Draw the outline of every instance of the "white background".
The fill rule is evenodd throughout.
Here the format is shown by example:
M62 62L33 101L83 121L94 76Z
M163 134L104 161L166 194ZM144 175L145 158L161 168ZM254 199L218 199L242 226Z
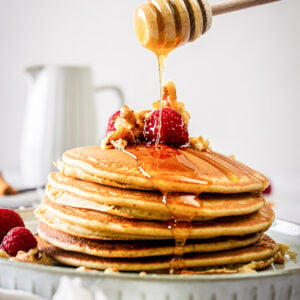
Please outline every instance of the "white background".
M207 34L196 41L177 49L169 55L167 62L166 79L173 79L177 86L178 100L185 102L187 108L191 113L190 131L192 135L203 135L210 139L214 150L227 154L235 154L236 158L263 172L271 177L280 174L300 174L300 168L300 27L300 0L284 0L278 2L229 14L214 17L212 28ZM150 108L152 102L159 98L159 89L156 59L152 53L138 45L133 26L133 15L135 7L144 0L114 0L110 1L96 0L0 0L0 170L17 170L19 166L19 151L24 109L26 105L27 82L24 70L26 66L49 63L89 65L93 68L95 84L115 83L124 90L127 104L134 109ZM106 103L98 115L104 128L107 115L117 108ZM107 94L101 103L112 102L113 95ZM103 133L103 127L98 132Z

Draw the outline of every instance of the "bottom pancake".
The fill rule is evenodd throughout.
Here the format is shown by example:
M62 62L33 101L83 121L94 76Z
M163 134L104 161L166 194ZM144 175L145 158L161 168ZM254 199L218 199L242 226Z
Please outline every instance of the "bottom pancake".
M38 228L38 235L44 240L55 246L65 250L83 253L96 256L109 257L137 257L154 256L173 255L175 252L175 240L151 240L143 241L139 240L133 241L123 241L113 240L109 241L105 240L98 240L82 238L71 235L55 229L45 223L40 222ZM250 235L231 237L223 237L200 240L187 240L184 246L184 253L203 252L209 252L225 250L244 247L254 243L258 241L262 234L263 233L255 233Z
M115 268L121 271L149 271L168 270L176 268L185 269L220 268L227 266L234 267L234 265L253 263L253 268L264 268L274 262L279 251L279 247L269 236L265 235L258 241L254 244L247 247L236 249L216 252L196 253L185 254L184 256L177 258L173 256L159 256L139 258L107 258L69 251L56 247L44 241L41 237L37 236L38 244L39 249L47 254L61 264L77 267L85 267L95 269L104 270L108 268Z

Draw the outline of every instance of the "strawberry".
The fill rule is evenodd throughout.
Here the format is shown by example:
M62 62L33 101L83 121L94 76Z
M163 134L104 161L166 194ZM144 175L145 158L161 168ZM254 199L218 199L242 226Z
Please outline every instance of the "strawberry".
M0 211L0 244L7 233L10 230L15 227L25 227L24 223L22 219L19 214L17 214L14 210L1 208Z
M107 128L106 133L107 134L112 131L115 131L116 129L114 125L115 121L115 120L119 115L120 117L120 113L121 113L119 109L118 111L117 111L109 117L108 124Z
M17 252L21 250L26 252L33 248L37 247L37 241L31 232L27 228L23 227L15 227L8 232L4 238L1 244L0 249L4 250L8 255L12 256L16 256Z
M161 123L160 138L159 143L167 144L172 146L179 147L188 143L189 138L188 134L188 130L180 114L176 110L169 108L163 108L161 112ZM144 135L146 142L151 143L149 144L155 143L158 133L158 121L160 113L160 110L154 110L151 114L145 121L144 130Z

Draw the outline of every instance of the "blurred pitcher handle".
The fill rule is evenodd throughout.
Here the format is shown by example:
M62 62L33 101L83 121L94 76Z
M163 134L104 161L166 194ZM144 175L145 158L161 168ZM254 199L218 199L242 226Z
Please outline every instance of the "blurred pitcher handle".
M94 87L94 91L97 92L107 90L111 90L115 92L119 97L120 107L122 107L125 102L124 94L122 90L122 89L117 86L113 85L101 85L103 86Z

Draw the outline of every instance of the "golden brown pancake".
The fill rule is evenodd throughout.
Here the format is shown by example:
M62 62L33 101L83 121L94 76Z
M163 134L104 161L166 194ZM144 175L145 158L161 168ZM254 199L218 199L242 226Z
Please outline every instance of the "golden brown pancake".
M49 174L45 197L36 211L36 215L40 222L38 229L39 247L59 262L68 265L99 269L114 268L125 271L158 271L172 269L183 269L201 272L212 272L226 268L236 268L250 263L254 269L264 268L275 260L279 246L271 239L263 234L271 225L274 219L274 212L269 206L265 206L265 200L260 192L269 184L267 178L258 172L229 157L216 153L209 149L200 151L190 147L175 148L165 145L153 146L141 145L127 146L125 150L108 149L104 150L97 146L82 147L66 151L57 165L60 172Z
M126 188L157 190L165 192L184 192L198 194L203 192L222 193L236 193L262 191L269 183L267 178L260 173L237 161L228 157L209 150L201 151L187 147L177 149L166 145L160 145L157 149L155 146L139 145L129 146L123 151L112 149L103 150L97 146L91 146L72 149L64 153L61 161L57 163L60 172L68 177L72 177L97 183Z
M38 241L38 247L43 251L60 263L77 267L82 266L90 268L103 270L107 268L116 268L121 271L148 271L167 270L179 266L184 266L184 269L209 267L214 268L222 267L227 265L242 264L258 261L260 262L260 267L265 267L274 261L279 249L279 247L272 239L265 235L260 241L250 246L242 248L208 253L193 253L187 254L177 260L174 260L174 256L161 256L138 258L108 258L67 251L63 250L48 243L39 237L37 237Z
M160 192L150 191L126 190L71 178L62 175L58 173L50 173L46 193L47 197L54 202L70 206L95 210L123 217L148 220L170 220L175 216L178 218L200 220L211 219L219 217L250 214L258 210L264 206L265 200L261 194L257 193L225 194L212 194L204 193L198 196L193 194L181 193L168 193L163 196Z
M220 236L230 236L243 235L267 230L272 224L274 217L274 211L269 207L264 207L257 212L249 215L242 216L218 218L213 220L189 222L165 221L148 221L124 218L92 210L67 206L52 202L45 197L41 206L37 209L36 214L39 220L55 228L76 236L91 238L114 238L118 237L121 239L170 239L174 238L174 234L179 238L187 237L194 239L208 238Z
M175 255L175 242L172 240L152 240L146 241L142 240L132 241L116 241L112 240L108 241L82 238L67 234L59 230L54 229L41 221L38 227L38 233L41 238L47 242L55 246L68 251L83 253L96 256L107 257L141 257L152 256ZM210 252L245 247L258 241L262 234L260 233L250 234L250 235L231 237L224 237L202 240L188 240L184 246L184 253L203 252Z

